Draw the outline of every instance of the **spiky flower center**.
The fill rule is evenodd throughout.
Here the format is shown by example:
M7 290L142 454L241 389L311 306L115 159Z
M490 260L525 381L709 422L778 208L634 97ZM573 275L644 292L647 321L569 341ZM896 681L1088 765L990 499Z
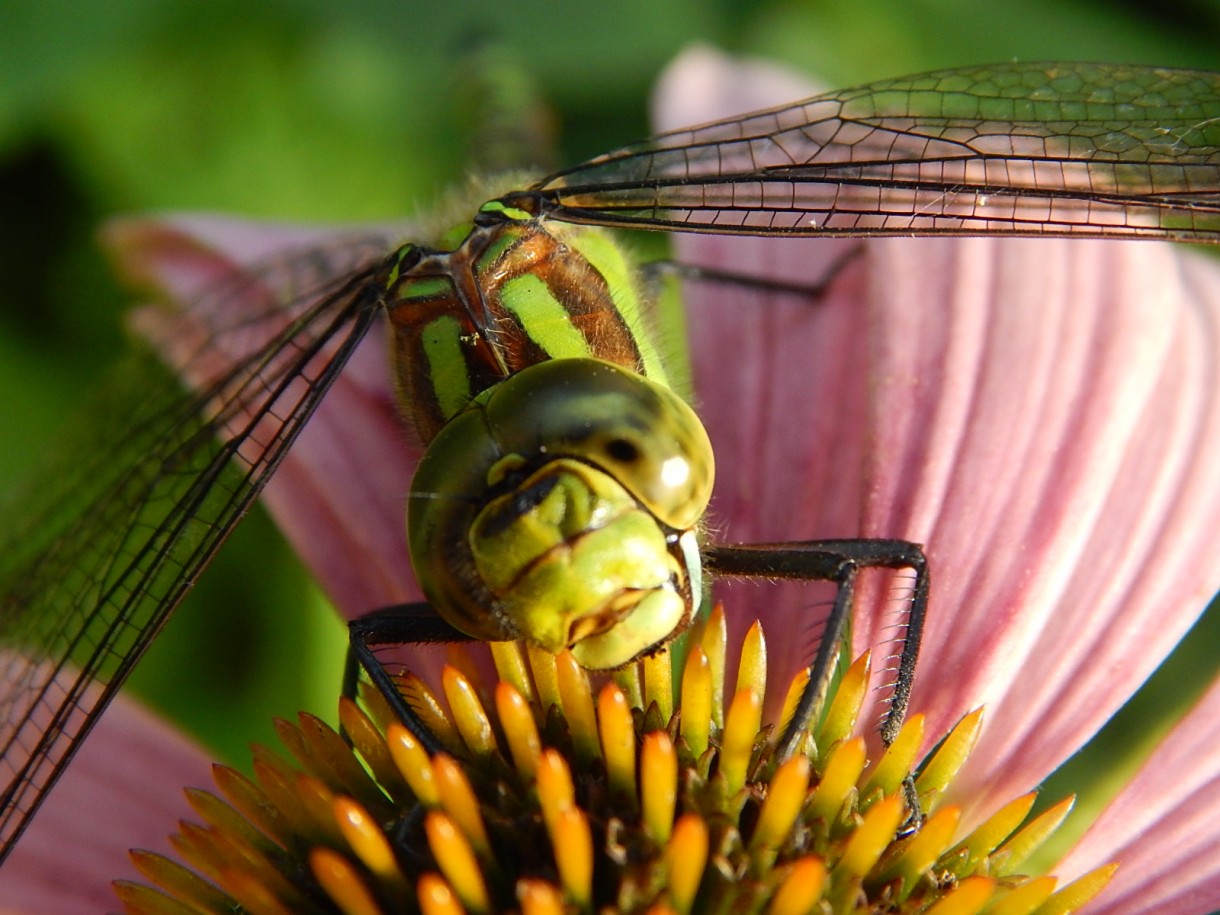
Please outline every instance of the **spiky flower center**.
M978 734L981 714L967 715L913 777L912 770L923 739L923 720L913 715L892 745L871 762L854 728L868 685L867 656L848 669L798 754L779 759L772 727L762 725L766 649L757 625L743 643L736 687L724 689L725 625L719 611L695 634L680 670L666 651L617 672L598 687L567 653L556 656L506 643L492 646L499 682L486 692L465 664L444 669L441 699L410 674L401 689L446 751L430 757L412 733L389 717L373 696L365 696L371 715L345 700L339 714L350 745L318 719L302 714L299 727L281 721L280 732L294 763L256 748L253 779L219 766L215 776L227 803L206 792L187 792L207 826L186 826L174 840L177 851L204 879L158 854L136 853L141 871L164 892L134 883L116 884L129 912L169 912L182 902L205 911L378 913L383 911L462 912L863 912L1008 913L1073 911L1102 889L1113 868L1101 869L1056 892L1054 877L1022 877L1018 868L1067 815L1069 800L1022 826L1035 797L1020 796L964 838L959 835L959 809L940 801ZM805 683L799 675L789 687L786 718ZM912 785L921 810L909 810Z

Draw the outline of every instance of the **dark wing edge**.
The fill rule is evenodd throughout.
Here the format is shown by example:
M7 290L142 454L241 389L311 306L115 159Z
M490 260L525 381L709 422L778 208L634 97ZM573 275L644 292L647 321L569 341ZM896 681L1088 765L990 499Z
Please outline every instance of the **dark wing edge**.
M58 501L30 530L49 525L52 534L14 539L19 548L6 555L0 575L0 783L0 862L8 855L36 809L139 658L237 522L245 514L377 316L376 306L365 293L371 250L362 257L364 272L326 281L295 303L271 306L206 335L182 374L192 381L206 380L198 393L154 396L148 391L119 448L111 447L103 457L118 458L123 466L107 473L101 460L89 464L104 475L102 484L78 475L87 498ZM217 371L209 367L224 355L225 336L244 336L241 359Z

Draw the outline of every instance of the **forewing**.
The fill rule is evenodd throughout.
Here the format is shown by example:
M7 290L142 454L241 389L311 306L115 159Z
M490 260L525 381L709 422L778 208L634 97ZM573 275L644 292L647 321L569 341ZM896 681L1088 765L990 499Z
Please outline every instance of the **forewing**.
M818 96L804 102L663 135L552 176L537 187L548 212L563 220L640 228L770 235L1020 234L1033 235L1149 236L1216 242L1220 234L1220 75L1206 72L1090 64L1015 64L941 71Z
M367 292L367 274L386 250L384 239L350 239L338 246L283 256L214 287L177 317L146 311L140 323L194 393L189 393L149 356L108 401L126 412L100 413L96 433L75 443L61 468L49 473L24 509L7 514L23 525L0 554L0 859L7 852L84 735L166 619L258 493L378 313ZM67 495L41 499L41 492Z

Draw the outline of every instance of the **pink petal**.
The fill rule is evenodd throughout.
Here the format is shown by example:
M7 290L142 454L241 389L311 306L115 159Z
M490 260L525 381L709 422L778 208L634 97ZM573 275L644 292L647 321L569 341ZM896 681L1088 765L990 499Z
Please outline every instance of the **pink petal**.
M924 651L912 706L928 714L934 735L969 707L987 705L987 731L953 791L983 812L1038 783L1099 728L1172 649L1220 585L1209 540L1220 506L1220 468L1210 455L1220 442L1220 405L1215 370L1220 343L1220 272L1212 262L1167 246L1111 243L978 240L915 245L889 241L874 282L873 304L883 335L877 363L874 438L864 532L895 532L927 543L935 584ZM943 322L939 352L915 343L921 321L934 341Z
M212 786L207 754L137 704L121 696L112 703L32 821L0 871L0 908L7 912L91 913L117 908L111 881L138 877L128 857L128 848L144 848L170 854L166 839L179 818L198 820L183 795L183 785Z
M1216 853L1216 825L1220 820L1220 768L1217 764L1217 749L1220 745L1220 682L1216 683L1152 754L1136 777L1125 787L1056 870L1065 881L1112 861L1122 862L1116 876L1088 911L1104 915L1151 912L1193 915L1215 911L1220 904L1220 857Z
M725 288L692 296L692 346L700 406L717 449L718 486L713 506L717 535L739 541L862 536L906 538L927 544L934 588L912 708L927 714L931 740L977 704L988 705L987 730L954 792L978 817L1038 782L1089 737L1161 661L1220 585L1208 532L1220 511L1220 467L1211 457L1220 442L1220 402L1215 374L1220 337L1220 272L1206 259L1166 245L1043 240L891 239L863 244L864 257L842 270L820 303L804 303ZM680 260L813 284L825 275L827 242L703 238L679 239ZM857 648L892 639L898 593L862 605L855 632ZM800 594L764 599L772 632L806 631L818 608ZM774 668L788 671L808 657L810 637L772 641ZM708 79L705 55L688 81L671 74L665 84L732 86L735 105L750 74ZM696 105L698 119L733 112Z

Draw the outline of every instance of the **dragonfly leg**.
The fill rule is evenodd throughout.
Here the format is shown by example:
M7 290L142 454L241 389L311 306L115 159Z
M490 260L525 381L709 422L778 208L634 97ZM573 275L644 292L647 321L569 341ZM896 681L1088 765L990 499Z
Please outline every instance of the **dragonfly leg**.
M686 282L698 282L740 286L748 290L787 294L817 300L821 299L830 285L847 266L863 254L865 250L863 243L857 242L847 247L845 251L827 265L821 280L809 283L791 283L754 275L727 271L669 260L659 260L647 262L640 267L641 281L651 300L657 300L657 292L663 280L671 277Z
M839 587L818 650L809 667L809 680L777 747L780 760L787 759L797 751L803 734L823 700L845 631L853 612L858 571L863 568L912 569L915 573L915 583L902 640L897 675L888 709L881 727L881 737L887 746L894 741L903 723L909 700L927 606L930 578L923 547L907 541L876 539L806 541L774 544L743 544L715 545L703 551L708 570L727 576L793 580L822 580L835 582Z
M356 701L360 674L364 671L403 725L418 739L430 755L443 751L443 746L407 703L387 670L373 650L378 645L439 644L473 641L471 637L442 620L427 603L419 602L381 608L351 621L349 625L349 645L345 666L342 695Z

